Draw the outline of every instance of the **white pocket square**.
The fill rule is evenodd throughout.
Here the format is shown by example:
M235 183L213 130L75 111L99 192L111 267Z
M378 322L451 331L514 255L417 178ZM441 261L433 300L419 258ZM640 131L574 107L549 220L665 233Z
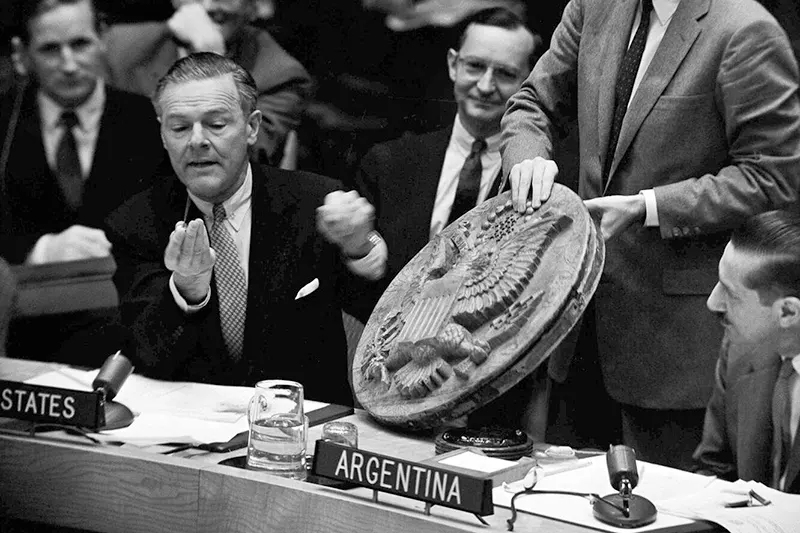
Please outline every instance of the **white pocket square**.
M314 278L311 282L302 287L295 296L295 300L297 300L307 296L317 290L319 286L319 282L318 278Z

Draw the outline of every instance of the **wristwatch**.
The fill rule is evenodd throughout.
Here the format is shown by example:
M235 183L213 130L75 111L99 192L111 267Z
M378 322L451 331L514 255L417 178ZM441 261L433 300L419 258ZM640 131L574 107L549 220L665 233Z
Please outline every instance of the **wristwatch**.
M359 260L364 258L383 240L381 235L375 230L371 230L367 235L367 241L369 244L369 248L366 253L357 256L353 256L345 254L343 254L346 259L351 261L355 260Z

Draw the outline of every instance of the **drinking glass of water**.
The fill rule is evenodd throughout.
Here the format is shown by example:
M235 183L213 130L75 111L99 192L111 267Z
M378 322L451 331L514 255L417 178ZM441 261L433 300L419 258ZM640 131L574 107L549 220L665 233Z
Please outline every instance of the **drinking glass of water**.
M308 423L303 407L304 396L303 387L300 383L286 380L265 380L256 383L254 396L251 401L248 416L250 426L247 457L247 468L295 479L306 479L306 446Z

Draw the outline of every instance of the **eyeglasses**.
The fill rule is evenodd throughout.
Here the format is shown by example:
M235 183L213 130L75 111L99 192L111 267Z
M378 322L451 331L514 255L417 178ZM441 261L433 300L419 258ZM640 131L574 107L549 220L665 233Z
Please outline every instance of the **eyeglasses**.
M517 83L524 77L524 73L517 69L506 65L491 63L480 58L456 56L456 61L464 75L473 79L481 79L487 71L491 68L492 78L498 85L511 85Z

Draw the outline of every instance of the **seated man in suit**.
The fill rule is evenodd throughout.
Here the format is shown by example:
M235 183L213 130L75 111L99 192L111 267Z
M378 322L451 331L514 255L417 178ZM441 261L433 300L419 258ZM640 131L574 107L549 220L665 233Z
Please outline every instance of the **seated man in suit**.
M283 49L268 32L249 24L255 16L257 0L173 0L174 13L168 21L113 25L106 36L109 53L110 81L112 85L147 96L152 95L158 81L175 61L189 53L201 51L214 52L231 58L250 72L258 86L258 106L262 119L258 139L253 148L254 155L259 162L276 164L280 161L286 136L290 130L296 129L311 89L311 80L303 66Z
M530 32L516 15L508 10L498 8L480 12L467 22L457 48L447 52L447 65L458 109L452 127L418 136L408 136L373 147L363 158L356 179L357 187L376 208L376 225L386 240L390 251L384 287L427 242L451 222L482 201L497 193L501 162L499 150L500 140L500 121L508 98L515 93L532 68L541 39ZM381 295L379 290L373 297L372 306Z
M348 385L345 338L341 315L342 306L362 281L380 278L385 270L386 246L373 229L373 208L355 192L342 193L339 182L308 173L287 171L249 163L248 149L257 139L262 116L256 106L257 88L251 74L231 60L213 53L194 53L176 62L157 85L153 100L175 175L164 178L120 208L107 221L118 264L115 282L121 296L122 321L133 333L135 344L128 351L139 370L158 378L250 386L264 378L284 378L303 382L308 398L350 404L353 399Z
M800 268L800 213L786 211L770 211L751 218L734 231L719 263L719 280L707 302L708 308L718 316L725 330L725 336L717 363L715 388L707 409L702 440L694 455L701 471L731 480L741 479L758 481L783 491L800 494L800 433L797 428L800 417Z
M452 127L418 136L408 136L373 147L362 160L356 179L358 188L376 208L376 226L386 240L389 252L387 277L371 291L363 295L372 309L391 279L434 237L447 225L484 200L497 194L500 181L500 122L508 98L515 93L530 72L541 44L541 38L529 31L519 17L507 9L495 8L479 12L466 21L456 49L447 52L447 68L453 84L457 110ZM538 439L543 439L546 422L546 392L535 376L505 394L500 401L474 413L469 420L472 425L497 424L523 428Z
M20 69L27 73L28 82L14 87L0 99L2 147L4 207L0 223L0 254L11 263L46 263L109 256L110 244L100 227L105 217L128 198L145 187L148 179L166 157L159 140L158 125L147 98L109 88L101 77L104 62L101 29L91 0L38 0L19 2L16 50Z

